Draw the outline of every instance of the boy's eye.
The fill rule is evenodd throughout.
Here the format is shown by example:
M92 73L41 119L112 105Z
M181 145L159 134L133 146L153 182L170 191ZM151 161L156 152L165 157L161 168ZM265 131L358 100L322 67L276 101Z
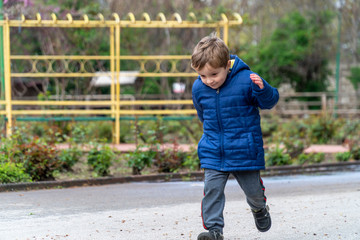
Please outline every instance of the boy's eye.
M218 74L216 73L211 74L214 76Z

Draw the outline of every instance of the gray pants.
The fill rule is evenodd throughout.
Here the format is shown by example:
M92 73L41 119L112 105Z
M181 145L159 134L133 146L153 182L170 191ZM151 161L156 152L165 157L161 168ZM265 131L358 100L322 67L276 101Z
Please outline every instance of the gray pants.
M216 229L222 233L222 231L224 224L223 212L225 204L225 198L224 189L230 174L233 175L244 192L246 196L247 202L252 209L257 210L264 208L266 205L266 198L264 194L265 189L260 175L260 171L247 171L227 172L223 172L209 169L205 169L205 174L204 197L202 201L202 215L203 225L205 229L210 230Z

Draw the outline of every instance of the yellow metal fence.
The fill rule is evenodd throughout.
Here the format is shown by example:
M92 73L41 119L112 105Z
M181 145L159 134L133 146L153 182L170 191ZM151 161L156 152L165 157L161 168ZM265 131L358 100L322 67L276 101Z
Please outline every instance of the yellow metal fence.
M74 20L72 14L67 14L65 20L59 19L55 14L51 14L51 19L43 19L38 12L35 19L26 19L23 15L20 20L11 20L7 19L0 21L3 31L4 69L5 94L4 99L0 100L0 115L7 117L7 135L11 134L14 116L65 116L69 115L110 116L114 119L114 143L120 143L120 115L182 115L195 114L195 110L191 108L187 109L136 110L130 109L122 109L123 106L168 105L192 105L192 100L174 100L128 101L120 100L120 82L115 80L124 74L121 70L120 61L133 61L137 63L140 69L136 76L141 77L197 77L196 73L192 71L182 71L176 68L179 61L189 61L191 56L185 55L140 56L120 55L120 30L124 28L214 28L220 37L222 31L222 39L228 44L228 33L229 27L242 24L242 17L236 13L231 16L221 15L221 20L214 20L210 15L206 15L204 19L199 19L194 13L190 13L184 21L178 13L174 13L169 20L163 13L159 13L153 21L147 13L143 13L140 19L136 19L133 13L128 13L125 19L121 19L117 13L113 13L111 20L106 20L102 14L98 14L95 20L91 19L85 14L81 20ZM109 28L109 56L103 56L49 55L36 56L32 55L11 55L11 40L10 31L11 27L66 28ZM38 78L53 77L70 78L99 76L99 73L89 70L88 66L90 60L100 60L109 61L110 68L108 72L100 73L111 77L110 94L112 98L108 101L32 101L12 100L12 78ZM50 109L42 108L42 110L26 109L13 109L13 106L103 106L109 109ZM32 67L25 72L11 72L11 61L22 61ZM155 67L149 71L146 66L150 60ZM60 62L63 67L60 69L55 68L54 64ZM165 61L170 67L164 70L161 66ZM71 65L75 63L78 67L74 70Z

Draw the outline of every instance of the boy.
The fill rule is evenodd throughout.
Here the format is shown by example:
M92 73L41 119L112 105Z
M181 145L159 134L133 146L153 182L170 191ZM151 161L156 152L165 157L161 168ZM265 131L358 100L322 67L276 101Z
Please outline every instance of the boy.
M228 49L224 42L215 35L211 35L202 39L195 47L191 60L191 66L200 75L193 84L192 93L193 103L197 111L198 117L203 123L203 134L198 144L198 156L205 175L204 186L204 197L202 201L202 214L203 226L209 232L203 232L198 236L198 240L212 240L223 239L223 229L224 225L223 212L225 201L224 190L229 174L233 175L244 192L254 217L257 229L262 232L268 231L271 226L271 220L266 203L266 198L264 194L265 188L260 176L260 170L265 168L262 134L260 126L260 117L258 108L265 109L270 109L277 103L279 96L278 91L257 75L253 73L247 65L238 57L230 54Z

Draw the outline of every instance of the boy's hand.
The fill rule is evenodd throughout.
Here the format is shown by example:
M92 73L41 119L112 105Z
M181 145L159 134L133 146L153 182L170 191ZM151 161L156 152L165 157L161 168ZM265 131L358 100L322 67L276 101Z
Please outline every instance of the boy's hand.
M253 82L255 84L261 89L265 88L264 87L263 80L256 74L250 74L250 78Z

